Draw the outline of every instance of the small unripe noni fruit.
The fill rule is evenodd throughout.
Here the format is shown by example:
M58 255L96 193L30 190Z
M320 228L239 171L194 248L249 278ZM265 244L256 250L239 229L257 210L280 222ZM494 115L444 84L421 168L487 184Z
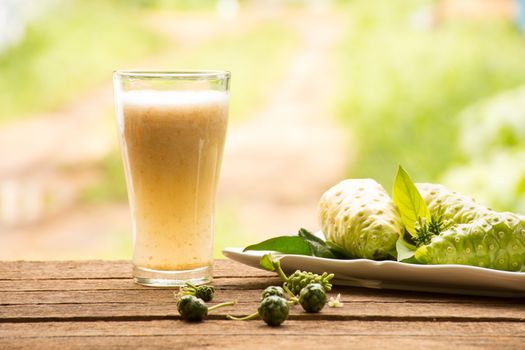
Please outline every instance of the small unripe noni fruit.
M305 311L312 313L316 313L322 310L325 305L327 301L327 297L324 288L320 284L314 283L308 285L302 289L299 295L299 302Z
M288 317L289 309L287 300L283 298L278 296L273 295L267 297L261 301L258 310L260 317L270 326L278 326L282 324Z
M203 320L207 316L208 312L208 308L205 302L201 299L191 295L184 295L178 300L177 304L177 308L182 320L192 322L199 322Z
M261 294L261 300L265 299L265 298L273 295L285 298L285 293L282 287L278 286L268 286Z

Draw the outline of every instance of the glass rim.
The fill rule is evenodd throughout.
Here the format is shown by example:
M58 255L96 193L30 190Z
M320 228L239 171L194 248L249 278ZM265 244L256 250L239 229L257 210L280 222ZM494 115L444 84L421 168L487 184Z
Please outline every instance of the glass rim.
M173 78L195 80L223 79L230 78L231 74L230 71L222 70L193 70L190 69L186 70L175 70L171 71L167 70L115 70L113 74L120 77L135 78L141 78L146 79L155 78L168 79Z

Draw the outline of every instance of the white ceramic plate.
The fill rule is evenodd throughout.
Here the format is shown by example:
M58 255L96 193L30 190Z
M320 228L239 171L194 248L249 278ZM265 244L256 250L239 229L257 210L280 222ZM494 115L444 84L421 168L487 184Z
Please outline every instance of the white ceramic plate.
M332 284L380 289L389 289L475 295L507 297L525 297L525 273L501 271L464 265L419 265L403 263L392 261L375 261L366 259L344 260L339 260L297 255L277 254L282 257L281 266L286 273L291 273L298 269L309 271L320 274L326 272L336 274ZM260 257L267 252L259 251L251 251L243 252L243 248L225 248L222 254L233 260L260 269L259 262Z

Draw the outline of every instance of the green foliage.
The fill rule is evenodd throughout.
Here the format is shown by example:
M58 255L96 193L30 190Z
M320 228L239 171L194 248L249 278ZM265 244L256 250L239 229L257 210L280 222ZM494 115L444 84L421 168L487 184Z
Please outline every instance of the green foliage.
M442 178L442 181L455 190L460 191L476 198L479 202L487 205L496 210L501 211L507 210L525 213L525 151L509 149L507 151L501 150L488 154L484 159L475 159L448 169Z
M171 11L196 10L200 12L214 8L214 2L188 0L173 2L160 0L108 1L90 1L73 0L51 7L46 15L31 23L23 40L0 56L0 124L34 113L56 109L96 85L108 80L113 69L134 64L149 55L163 52L157 65L176 69L199 68L231 70L233 74L231 114L233 118L242 118L260 102L271 88L275 78L284 72L286 65L279 64L294 47L294 38L289 28L276 22L266 22L248 31L240 31L221 36L185 51L166 38L148 24L149 13L144 10Z
M214 248L214 258L225 258L222 254L222 249L225 247L229 247L242 246L246 244L250 241L251 236L247 234L248 230L244 226L240 216L237 204L228 202L222 202L217 205L215 221Z
M497 22L473 22L463 21L444 23L428 29L417 29L410 24L410 17L422 2L416 1L354 1L347 6L352 19L349 23L348 32L341 49L339 111L342 119L354 133L358 155L349 175L353 177L371 177L388 186L391 180L388 176L390 170L400 162L410 169L418 169L417 177L435 181L448 166L460 159L457 152L458 122L456 115L461 109L477 100L491 95L498 91L515 86L525 80L523 65L525 50L523 39L510 23Z
M251 113L253 113L270 93L276 82L285 72L288 66L284 63L296 46L295 37L288 26L275 22L264 22L250 30L236 32L232 34L215 38L191 50L184 51L177 49L166 52L163 60L177 69L222 69L231 71L232 75L230 91L231 95L229 116L231 120L241 120Z
M525 146L525 84L517 88L503 92L473 104L460 113L457 117L460 123L458 144L465 160L485 159L488 155L502 151L519 150Z
M458 115L460 125L458 145L465 162L448 169L441 180L453 189L473 195L480 201L497 210L507 210L525 212L525 87L507 91L472 105Z
M81 200L85 203L97 204L109 201L125 201L127 198L127 192L122 160L119 152L115 150L105 157L102 161L95 165L101 172L100 176L101 180L86 188L85 188L81 194Z
M0 123L10 121L27 114L51 110L76 97L78 93L86 90L107 79L113 69L125 62L132 62L160 49L164 42L160 36L147 29L136 12L124 6L117 6L108 2L96 1L70 1L51 8L48 14L30 25L23 41L0 56Z
M216 0L175 0L177 1L169 0L113 0L113 2L120 5L133 6L138 8L149 9L163 9L167 10L188 11L198 11L200 12L208 10L212 10L215 8Z

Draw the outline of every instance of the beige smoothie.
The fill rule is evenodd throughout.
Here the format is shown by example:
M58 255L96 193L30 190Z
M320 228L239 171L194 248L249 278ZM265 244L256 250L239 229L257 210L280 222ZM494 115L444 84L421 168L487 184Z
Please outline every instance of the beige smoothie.
M228 106L228 94L216 91L130 91L122 96L122 110L119 122L123 139L122 151L125 162L130 203L133 214L134 253L133 262L135 266L157 270L186 270L210 266L212 261L214 202L222 156L227 124Z

